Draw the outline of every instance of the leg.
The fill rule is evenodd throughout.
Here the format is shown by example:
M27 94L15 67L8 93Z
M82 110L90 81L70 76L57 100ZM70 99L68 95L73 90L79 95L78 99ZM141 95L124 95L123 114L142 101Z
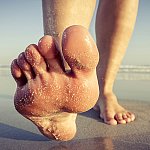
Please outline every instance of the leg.
M136 18L138 6L138 0L123 0L125 1L117 0L101 0L101 2L99 6L96 18L96 32L97 44L100 54L100 62L97 70L100 88L100 95L99 100L95 108L100 108L101 114L100 112L100 117L103 118L105 123L114 125L118 123L125 123L133 121L135 118L134 114L128 111L118 104L117 99L114 93L113 92L113 86L116 76L118 70L120 65L132 33L134 26Z
M56 0L42 0L43 10L43 15L44 29L44 33L52 36L56 39L60 46L61 44L61 39L63 31L68 27L74 25L81 25L88 29L92 18L96 2L96 0L62 0L64 1Z
M74 25L81 25L86 28L88 29L91 21L96 3L96 0L73 0L62 0L64 1L56 0L42 0L43 10L43 16L44 30L44 34L53 36L57 45L56 45L60 51L61 53L61 40L63 31L68 27ZM62 54L63 62L63 63L67 71L70 68L64 59Z

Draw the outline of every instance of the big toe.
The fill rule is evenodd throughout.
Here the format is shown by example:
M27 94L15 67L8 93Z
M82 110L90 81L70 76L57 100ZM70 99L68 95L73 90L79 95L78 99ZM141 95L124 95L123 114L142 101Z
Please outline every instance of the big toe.
M56 47L55 42L53 38L54 37L52 37L48 35L47 35L43 37L39 40L38 47L40 53L44 58L48 66L48 69L49 71L62 72L64 71L64 67L63 66L61 54L57 48Z
M103 114L101 112L100 117L101 118L102 118L106 124L111 125L117 125L117 122L114 117L113 113L109 113Z
M108 118L104 120L105 123L109 125L117 125L117 121L113 118L109 118L108 120Z
M74 25L74 26L69 27L64 31L62 39L62 49L64 57L67 62L73 71L77 76L78 72L84 71L85 72L90 72L96 69L97 63L98 65L99 56L97 48L95 43L91 36L86 28L83 27L78 25Z

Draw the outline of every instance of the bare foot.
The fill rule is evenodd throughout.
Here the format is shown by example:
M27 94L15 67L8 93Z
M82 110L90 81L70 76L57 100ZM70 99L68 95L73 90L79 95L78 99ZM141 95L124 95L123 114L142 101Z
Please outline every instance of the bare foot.
M101 94L100 98L97 103L94 107L94 108L97 112L99 109L100 113L100 119L101 117L104 121L106 123L110 125L125 124L131 122L135 120L135 115L121 106L118 102L116 96L112 93L108 94L104 96L104 95L102 96Z
M19 55L18 58L13 61L11 67L12 74L17 83L17 87L16 92L14 98L14 102L16 110L25 117L33 122L39 129L44 135L50 138L54 138L60 140L69 140L73 138L76 132L76 126L75 122L77 114L78 113L86 111L93 107L98 99L99 91L96 73L96 66L99 60L98 55L98 51L96 46L90 35L86 29L80 26L71 26L64 31L62 43L62 49L64 57L71 69L69 72L65 72L62 65L62 61L60 53L56 48L53 38L50 36L45 36L39 41L38 46L34 44L28 46L26 50Z

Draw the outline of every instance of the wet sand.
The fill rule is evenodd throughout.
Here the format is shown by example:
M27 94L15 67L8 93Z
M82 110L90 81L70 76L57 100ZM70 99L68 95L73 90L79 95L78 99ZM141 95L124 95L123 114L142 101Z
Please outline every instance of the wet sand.
M131 123L127 125L123 125L111 126L105 124L98 118L98 114L93 110L83 113L78 116L77 121L78 130L75 138L71 141L67 142L63 142L50 140L40 134L36 127L29 121L18 114L14 108L13 103L12 96L2 95L0 97L0 150L25 150L29 149L38 150L112 150L116 149L120 150L124 150L128 149L132 150L146 150L150 149L150 116L149 118L150 110L150 102L138 101L120 101L120 103L129 108L133 110L137 116L136 121Z

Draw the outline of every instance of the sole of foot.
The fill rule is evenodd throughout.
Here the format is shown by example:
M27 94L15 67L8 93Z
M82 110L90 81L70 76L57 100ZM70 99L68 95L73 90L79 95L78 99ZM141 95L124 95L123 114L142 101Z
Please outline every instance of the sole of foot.
M14 98L14 104L17 111L25 117L30 120L36 125L43 135L53 139L66 141L71 139L75 136L76 130L76 122L75 124L77 113L84 112L92 108L95 104L98 98L99 94L99 90L96 72L96 67L98 63L99 57L98 51L95 43L89 33L84 27L78 25L69 27L64 31L62 39L62 52L64 57L66 61L70 67L70 70L66 72L64 68L60 51L56 47L53 37L47 35L41 38L37 45L33 44L29 45L24 52L19 55L17 59L14 59L11 65L11 72L17 84L16 92Z

